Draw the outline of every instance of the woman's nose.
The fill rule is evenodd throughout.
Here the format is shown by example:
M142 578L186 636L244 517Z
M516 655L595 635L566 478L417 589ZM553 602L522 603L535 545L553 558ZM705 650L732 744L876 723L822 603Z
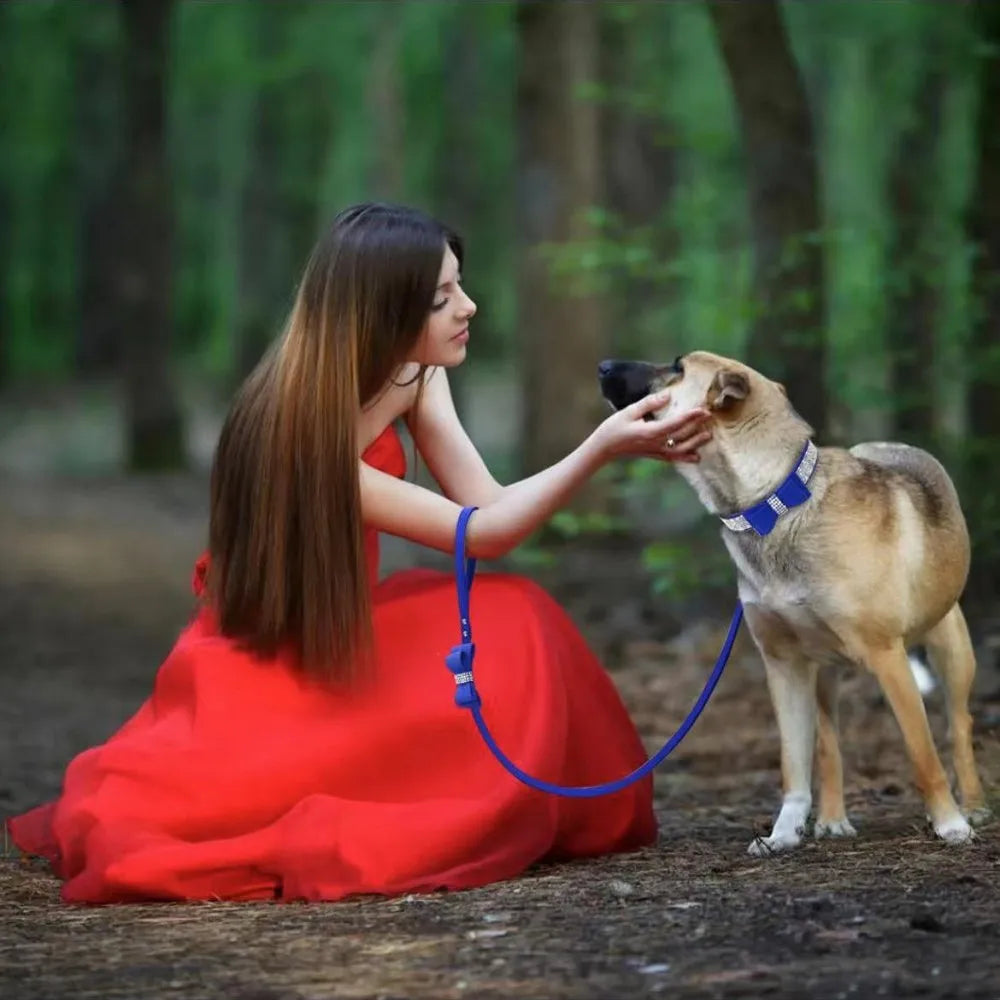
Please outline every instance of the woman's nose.
M462 302L460 310L466 318L471 318L477 311L477 305L468 295L463 292L464 302Z

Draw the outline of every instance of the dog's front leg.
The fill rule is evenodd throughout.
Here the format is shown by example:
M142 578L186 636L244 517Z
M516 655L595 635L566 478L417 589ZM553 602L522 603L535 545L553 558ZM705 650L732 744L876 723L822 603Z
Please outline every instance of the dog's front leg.
M813 756L816 734L816 668L814 664L785 648L780 656L763 650L767 679L780 733L783 798L781 809L769 837L755 839L747 849L752 856L764 856L796 847L801 843L812 804L811 783Z
M828 665L818 670L817 685L818 729L818 754L819 800L814 830L815 837L853 837L857 833L846 816L843 787L843 764L839 745L838 702L840 665Z

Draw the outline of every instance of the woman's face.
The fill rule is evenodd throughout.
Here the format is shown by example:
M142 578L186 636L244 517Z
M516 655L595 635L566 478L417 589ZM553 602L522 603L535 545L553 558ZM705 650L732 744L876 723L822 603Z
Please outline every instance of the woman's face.
M461 287L461 277L457 258L450 247L445 248L433 304L426 325L410 360L428 366L455 367L465 359L469 334L469 322L476 312L476 305Z

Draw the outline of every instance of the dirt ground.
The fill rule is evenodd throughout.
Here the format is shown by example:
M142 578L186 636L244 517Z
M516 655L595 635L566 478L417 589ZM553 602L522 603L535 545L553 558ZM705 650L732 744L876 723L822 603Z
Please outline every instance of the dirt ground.
M534 869L519 879L474 891L329 904L220 904L69 907L58 902L58 884L38 863L19 860L9 846L0 860L0 998L245 998L251 1000L306 998L622 998L630 996L739 997L1000 997L1000 823L986 826L972 845L954 849L934 840L927 829L894 722L869 677L857 676L846 685L843 714L849 812L861 834L854 841L810 841L794 854L761 861L745 853L753 835L766 830L779 797L778 743L760 664L744 636L706 714L656 777L660 843L637 854ZM9 482L0 487L0 816L12 815L56 793L68 758L114 731L147 694L153 673L190 610L189 570L202 538L204 483L172 478L153 482ZM613 624L591 618L592 601L569 605L591 640L617 664L613 674L651 750L674 731L696 696L722 642L725 618L657 633L655 623L610 634ZM975 705L978 758L988 790L1000 789L1000 675L992 664L982 669ZM946 744L941 696L931 695L928 708L940 747ZM622 597L609 567L596 566L587 577Z

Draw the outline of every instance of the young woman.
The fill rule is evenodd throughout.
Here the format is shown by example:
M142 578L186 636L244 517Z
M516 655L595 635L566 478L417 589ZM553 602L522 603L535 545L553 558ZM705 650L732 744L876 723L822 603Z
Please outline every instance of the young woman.
M68 901L100 902L157 899L337 899L360 893L389 894L475 886L516 875L536 861L628 850L655 840L649 779L607 798L582 800L552 797L522 786L491 757L468 714L453 704L454 683L443 658L458 639L454 584L450 575L422 570L404 571L376 584L379 530L450 551L460 507L478 505L467 532L470 555L489 559L508 552L545 521L601 465L622 454L693 460L707 436L700 411L670 423L642 419L664 400L649 398L607 418L575 451L549 469L505 488L493 479L458 420L449 391L446 370L464 361L476 306L461 286L462 244L440 224L413 209L365 203L340 214L312 253L284 333L237 394L220 436L212 474L209 549L196 566L194 585L201 606L156 675L152 696L113 737L70 762L61 798L8 822L18 847L50 859ZM499 742L523 768L545 779L573 784L602 782L624 774L643 760L642 746L609 680L566 615L545 593L524 578L480 574L472 598L477 680L487 719ZM393 423L405 418L421 456L440 485L442 496L405 480L405 457Z

